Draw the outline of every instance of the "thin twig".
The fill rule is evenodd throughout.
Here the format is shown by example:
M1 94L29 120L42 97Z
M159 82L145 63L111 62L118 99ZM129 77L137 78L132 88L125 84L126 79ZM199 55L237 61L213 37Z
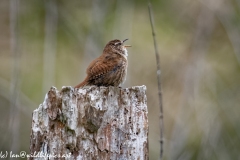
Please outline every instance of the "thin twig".
M19 150L19 144L20 136L19 129L20 115L20 111L18 108L22 107L19 103L19 99L20 71L20 55L19 46L18 41L19 43L18 28L18 23L19 5L20 1L18 0L11 0L10 2L9 0L10 6L10 37L11 51L13 59L11 72L10 93L11 100L10 101L10 107L9 126L11 138L11 151L15 152Z
M50 1L44 1L45 3L45 27L44 44L43 63L43 93L44 95L48 89L49 91L50 86L52 86L55 82L55 74L56 58L57 38L58 18L58 11L57 0L52 0Z
M158 91L159 104L160 114L159 120L160 136L160 160L163 158L163 134L164 130L163 115L163 107L162 96L161 81L161 77L160 62L159 58L160 58L157 45L156 36L154 28L154 24L153 17L152 8L150 0L148 0L148 6L150 21L151 25L152 33L154 44L155 53L156 57L157 69L157 75Z

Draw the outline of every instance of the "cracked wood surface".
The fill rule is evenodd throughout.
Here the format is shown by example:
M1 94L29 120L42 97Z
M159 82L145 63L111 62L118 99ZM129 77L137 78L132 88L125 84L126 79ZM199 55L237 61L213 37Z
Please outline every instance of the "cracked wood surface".
M139 86L123 89L112 87L100 87L92 86L87 88L75 89L71 87L63 87L61 91L59 91L53 86L46 95L44 102L37 109L33 111L31 136L30 143L30 153L39 152L52 155L71 155L71 157L63 158L58 157L57 159L72 159L87 160L91 159L104 160L116 160L143 160L148 159L148 114L146 100L146 86ZM35 157L30 159L43 159L41 158Z

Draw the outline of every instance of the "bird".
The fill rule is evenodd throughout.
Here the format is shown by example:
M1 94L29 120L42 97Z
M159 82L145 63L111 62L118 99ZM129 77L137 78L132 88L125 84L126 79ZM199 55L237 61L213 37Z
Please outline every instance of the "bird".
M119 87L123 84L126 79L128 62L127 58L128 56L128 52L126 48L132 46L130 45L124 45L124 42L128 40L128 39L123 40L123 41L116 39L109 41L104 48L102 54L97 58L91 62L86 71L87 76L86 77L82 82L74 87L75 88L81 88L85 86L89 86L93 85L98 86L103 86L107 87L110 86Z

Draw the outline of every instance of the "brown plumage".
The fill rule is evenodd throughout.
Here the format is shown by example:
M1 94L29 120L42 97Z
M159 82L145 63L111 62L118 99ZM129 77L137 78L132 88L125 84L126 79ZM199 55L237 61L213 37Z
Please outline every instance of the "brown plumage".
M101 56L96 59L90 63L89 67L88 67L86 72L87 76L82 83L78 84L75 88L78 88L89 85L104 86L119 86L124 82L126 78L127 68L127 56L128 56L127 52L126 47L130 47L129 45L125 45L123 44L127 39L123 41L117 40L117 39L109 42L105 47Z

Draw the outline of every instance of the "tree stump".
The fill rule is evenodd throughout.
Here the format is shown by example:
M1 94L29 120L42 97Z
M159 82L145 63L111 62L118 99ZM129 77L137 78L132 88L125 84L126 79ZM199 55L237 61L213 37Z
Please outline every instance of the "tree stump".
M58 91L55 87L51 87L50 91L46 95L44 102L37 109L33 111L31 136L30 145L30 154L29 159L41 159L45 158L54 159L68 159L91 160L144 160L148 159L148 114L146 100L146 86L139 86L123 89L112 87L100 87L92 86L79 89L75 89L71 87L63 87L61 91Z

